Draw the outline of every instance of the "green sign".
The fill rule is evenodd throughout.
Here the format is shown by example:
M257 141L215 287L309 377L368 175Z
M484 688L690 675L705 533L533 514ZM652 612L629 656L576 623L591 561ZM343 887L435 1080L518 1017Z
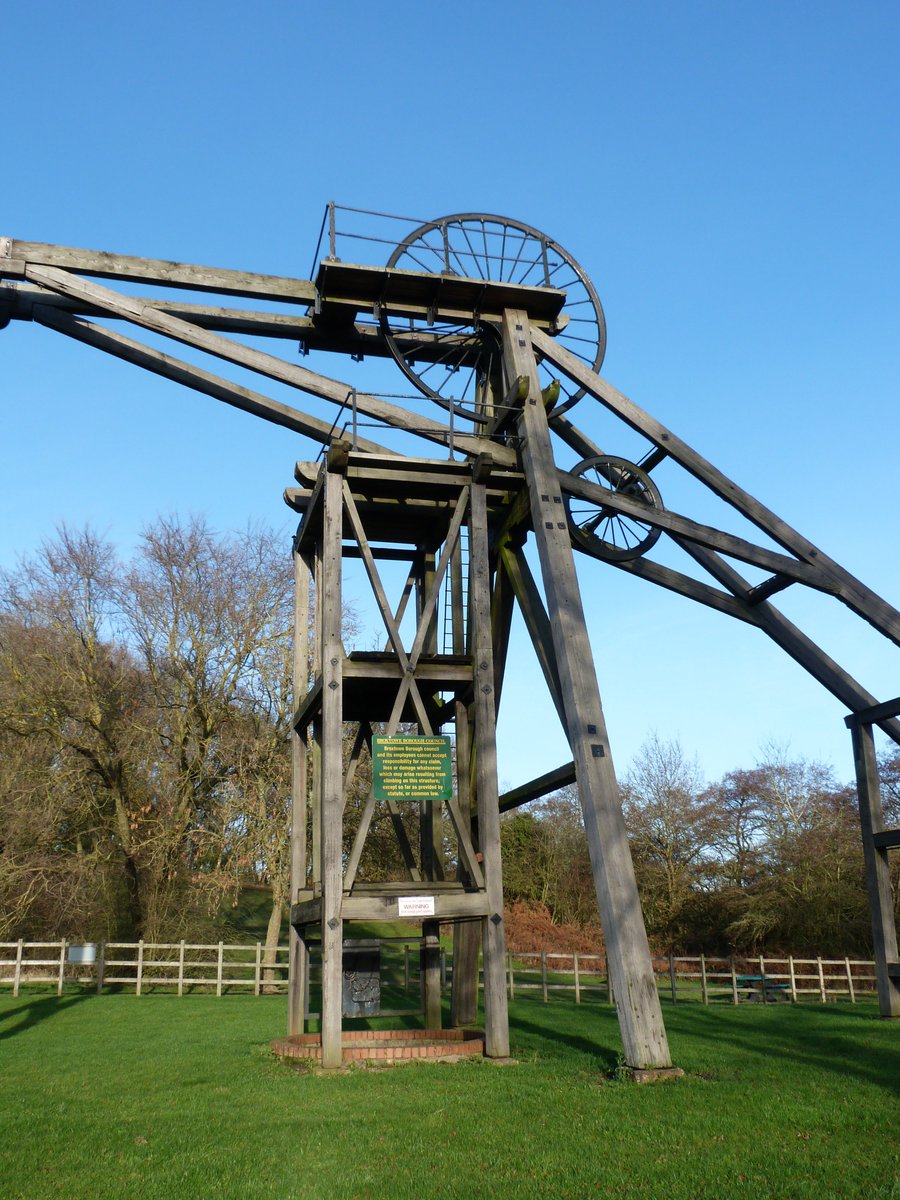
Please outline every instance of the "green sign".
M451 739L444 736L411 736L389 737L375 736L372 743L373 765L373 786L376 800L406 800L449 801L452 797Z

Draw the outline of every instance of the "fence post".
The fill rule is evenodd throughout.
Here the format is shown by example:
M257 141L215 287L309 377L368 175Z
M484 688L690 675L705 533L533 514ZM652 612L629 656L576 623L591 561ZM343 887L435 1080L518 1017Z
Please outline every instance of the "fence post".
M97 965L97 971L96 994L101 995L103 986L105 971L105 960L106 944L104 940L100 942L99 957Z
M440 988L442 996L446 992L447 986L447 957L446 950L442 949L440 953Z
M57 988L57 995L61 996L63 992L65 964L66 944L66 939L62 938L60 945L60 953L59 970Z
M543 998L544 1003L548 1002L547 967L547 958L546 951L541 951L541 975Z
M223 943L221 940L218 944L216 976L216 993L217 997L221 997L222 993L223 959Z
M733 1003L736 1007L739 1002L738 996L737 981L734 956L731 956L730 961L731 978L732 988Z
M762 1002L766 1003L767 999L766 994L765 965L765 962L763 954L760 954L759 961L759 967L761 979L760 984L762 996Z
M19 938L17 945L17 951L14 976L13 996L18 998L20 985L22 963L23 943L23 939Z
M574 981L575 995L575 1000L576 1004L580 1004L580 986L579 969L578 956L576 952L573 956Z
M676 976L674 955L669 954L669 971L671 994L673 1006L676 1002Z
M851 1003L855 1003L855 995L851 969L849 957L845 957L845 966L849 992Z
M789 975L791 999L792 1003L797 1003L798 999L796 985L793 956L789 955L788 961L789 969Z
M705 955L701 953L700 958L701 982L701 988L702 1002L705 1006L709 1004L708 986L706 968Z
M144 942L142 938L138 944L137 974L136 975L136 996L140 996L142 992L142 979L144 951Z
M827 1003L827 995L823 967L823 963L821 957L817 957L817 962L821 999L823 1004Z
M183 994L184 980L185 948L185 939L180 940L179 952L177 994L180 998Z
M256 942L255 960L254 983L254 995L259 996L261 991L261 965L262 943Z

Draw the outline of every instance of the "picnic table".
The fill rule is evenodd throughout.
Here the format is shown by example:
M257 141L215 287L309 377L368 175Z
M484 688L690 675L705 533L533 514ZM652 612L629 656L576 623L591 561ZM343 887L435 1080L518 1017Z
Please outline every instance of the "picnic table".
M742 994L740 998L748 1002L768 1002L787 1001L790 997L790 987L788 983L765 975L741 975L736 977L736 984L738 991Z

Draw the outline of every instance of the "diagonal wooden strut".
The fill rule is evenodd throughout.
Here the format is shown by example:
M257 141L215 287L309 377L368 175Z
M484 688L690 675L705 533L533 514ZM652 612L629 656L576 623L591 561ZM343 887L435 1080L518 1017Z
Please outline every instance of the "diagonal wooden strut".
M507 311L503 323L504 361L507 379L527 375L530 389L517 423L548 610L567 730L577 775L578 786L627 1063L633 1067L669 1068L671 1061L630 854L580 594L527 317L522 311Z
M351 390L349 386L202 328L142 301L130 298L100 285L88 282L55 268L26 265L25 274L32 281L61 294L81 299L114 316L208 353L339 405L344 405ZM487 453L495 461L514 465L514 451L479 438L453 432L448 426L362 392L357 392L356 404L359 411L397 428L446 446L452 442L467 453Z
M831 581L833 594L852 610L900 646L900 612L812 544L783 520L730 479L658 421L592 371L540 329L531 329L534 347L570 379L577 383L631 427L641 433L779 544L803 562L814 565Z

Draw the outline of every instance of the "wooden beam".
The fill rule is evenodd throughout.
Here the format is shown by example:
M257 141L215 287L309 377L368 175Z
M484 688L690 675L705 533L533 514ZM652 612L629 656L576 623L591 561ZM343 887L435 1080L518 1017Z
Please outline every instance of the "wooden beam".
M537 587L522 549L514 549L508 544L503 544L500 549L499 562L510 583L524 620L549 691L564 730L567 728L565 709L555 654L552 629Z
M58 268L77 274L130 282L151 282L157 286L186 288L192 291L209 292L239 296L251 295L266 300L288 300L307 306L315 303L317 292L313 281L111 253L15 239L0 239L0 275L4 274L4 259L23 261L30 265Z
M291 797L291 880L290 903L295 902L306 885L307 867L308 764L306 730L291 729L292 766ZM294 581L292 656L292 690L295 706L299 707L298 699L307 690L309 663L310 574L308 565L294 547L292 554ZM295 926L289 928L289 977L288 1034L292 1036L304 1032L308 968L308 953L305 939Z
M846 718L845 722L850 728L852 721L866 724L877 724L883 721L900 715L900 697L861 709Z
M322 828L322 1064L325 1069L339 1067L342 1061L342 899L343 875L342 860L343 792L342 741L342 669L344 654L341 636L342 602L341 597L342 489L343 480L338 473L324 472L324 528L322 542L322 581L317 596L321 625L322 726L321 816Z
M734 567L709 550L684 541L682 548L711 574L720 583L732 591L738 604L745 605L757 625L763 631L835 697L852 710L864 710L877 704L875 698L782 613L767 601L752 606L744 599L751 586ZM889 717L878 722L881 729L900 745L900 722Z
M873 835L883 829L884 822L877 763L871 725L855 722L851 727L868 897L872 922L876 980L881 1016L900 1019L900 978L892 976L888 967L900 958L887 848L875 845Z
M606 564L624 572L646 580L731 617L760 628L760 621L756 619L752 607L730 593L711 587L707 584L692 577L656 563L644 556L635 559L622 561L611 561Z
M575 763L572 761L504 793L499 797L499 808L501 813L511 811L559 790L576 782L576 774Z
M55 268L27 266L26 271L29 279L58 293L82 299L111 314L240 366L342 406L347 404L351 387L266 353L235 342L97 284L84 281ZM489 453L497 462L515 465L515 451L508 447L501 447L484 439L453 432L447 426L365 393L356 392L356 410L394 427L446 446L452 440L461 451L473 454Z
M765 506L731 480L667 428L591 370L550 336L535 328L533 332L533 344L543 357L560 369L568 378L581 386L631 427L641 433L769 536L777 543L806 563L814 563L833 583L832 594L900 646L900 612L840 566Z
M629 496L563 471L558 471L559 485L565 492L614 511L623 513L639 521L677 536L680 542L689 541L771 571L775 571L829 594L835 594L835 584L831 575L820 569L817 564L804 562L759 546L745 539L699 523L665 509L655 508Z
M474 688L476 791L479 843L482 852L488 914L482 932L485 1023L485 1054L490 1057L509 1057L509 1039L505 963L505 935L498 799L493 653L491 637L490 574L487 509L484 485L473 482L470 489L469 555L470 561L471 644L475 666L475 684Z
M334 425L220 377L113 331L46 306L37 306L33 315L36 322L79 341L236 408L324 444L328 443L335 435ZM372 440L357 438L357 449L374 453L391 455L391 451Z
M526 374L530 380L528 396L519 419L518 429L546 598L569 740L576 767L580 798L627 1064L633 1068L670 1068L671 1061L635 879L581 599L567 523L563 514L558 478L527 319L523 312L507 311L503 323L504 361L507 379Z

